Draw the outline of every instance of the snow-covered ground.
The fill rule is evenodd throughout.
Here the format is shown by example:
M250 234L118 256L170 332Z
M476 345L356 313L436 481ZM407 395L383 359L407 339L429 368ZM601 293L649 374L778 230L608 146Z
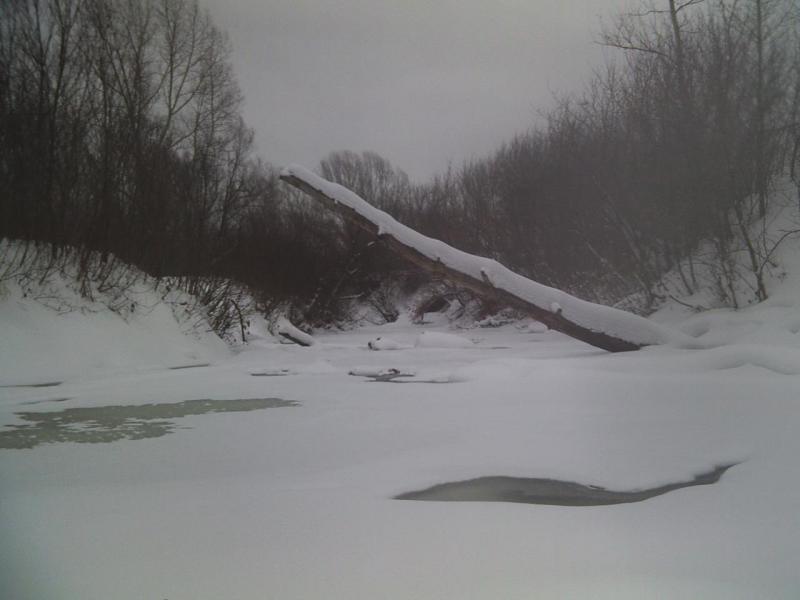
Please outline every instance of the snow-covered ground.
M265 336L233 356L199 340L207 367L169 370L182 361L142 360L148 367L64 369L53 363L68 348L40 348L42 361L26 370L4 338L0 385L64 381L55 387L0 387L0 425L32 424L16 413L114 405L162 404L197 399L282 398L299 404L254 410L163 418L176 429L165 435L100 443L47 443L27 449L0 449L0 596L16 600L167 599L296 599L767 598L800 598L800 483L797 467L800 445L800 313L791 303L775 303L736 314L721 311L684 320L681 330L719 347L693 350L654 346L635 353L612 355L551 332L513 326L455 331L436 326L433 331L466 337L472 344L417 344L419 334L432 328L402 323L318 336L314 347L285 346ZM694 474L739 461L715 484L677 490L639 503L600 507L568 507L505 503L401 501L392 496L438 483L494 475L549 477L623 490L691 479ZM393 368L409 376L385 383L348 373L375 374ZM372 351L366 344L380 336L395 341L394 349ZM98 353L90 339L74 344L74 352ZM91 424L49 425L91 431ZM1 427L1 441L17 428Z
M44 383L92 373L106 377L112 372L181 366L209 362L231 354L225 343L210 332L207 322L198 323L198 314L192 314L186 297L177 292L170 292L168 303L145 282L136 283L126 292L127 300L123 309L111 310L108 299L100 294L96 301L89 301L79 296L65 276L53 273L45 284L26 289L12 281L0 282L0 385L13 385L23 383Z

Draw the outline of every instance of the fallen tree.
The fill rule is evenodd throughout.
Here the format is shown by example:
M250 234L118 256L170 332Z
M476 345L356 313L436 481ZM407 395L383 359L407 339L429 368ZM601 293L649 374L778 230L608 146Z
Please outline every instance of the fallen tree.
M282 170L281 179L308 194L347 220L379 238L392 250L427 271L438 274L484 298L521 310L555 330L594 346L613 352L636 350L649 345L662 344L675 340L679 334L637 315L609 307L588 302L574 297L560 290L543 285L515 273L494 260L469 254L420 233L398 222L348 189L324 179L298 165L292 165Z
M280 316L273 327L273 333L282 339L301 346L306 347L315 345L316 341L312 336L302 331L291 323L286 317Z

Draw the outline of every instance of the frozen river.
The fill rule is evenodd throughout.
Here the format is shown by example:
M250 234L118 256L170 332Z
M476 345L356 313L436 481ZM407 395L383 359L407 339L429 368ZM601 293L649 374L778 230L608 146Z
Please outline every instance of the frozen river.
M704 350L649 349L626 355L610 355L552 333L531 333L510 327L460 332L476 345L413 347L420 328L405 324L321 336L321 344L309 349L260 341L234 357L196 368L119 370L56 381L45 372L34 381L4 381L0 393L0 596L14 600L275 599L800 598L800 483L796 465L800 450L800 377ZM554 506L478 497L468 502L407 502L394 497L446 483L478 481L553 481L622 493L659 489L737 463L716 480L668 490L636 502L603 506ZM379 335L397 340L394 350L369 351L366 343Z

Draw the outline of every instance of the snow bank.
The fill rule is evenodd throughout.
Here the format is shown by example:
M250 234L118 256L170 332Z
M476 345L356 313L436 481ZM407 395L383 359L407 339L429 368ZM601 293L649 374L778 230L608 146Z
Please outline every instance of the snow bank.
M474 343L468 339L452 334L444 333L440 332L424 331L417 336L415 343L415 347L434 348L461 348L474 347Z
M76 295L62 276L55 275L50 278L46 297L24 292L17 283L4 281L0 301L0 384L9 385L58 380L116 369L151 367L170 367L212 362L229 355L228 347L204 323L179 317L185 303L175 296L171 305L145 283L137 284L130 292L135 302L124 317L99 301L89 301ZM46 305L56 297L60 300L57 307Z
M542 323L537 321L533 321L527 325L524 331L530 333L545 333L550 330L546 325Z

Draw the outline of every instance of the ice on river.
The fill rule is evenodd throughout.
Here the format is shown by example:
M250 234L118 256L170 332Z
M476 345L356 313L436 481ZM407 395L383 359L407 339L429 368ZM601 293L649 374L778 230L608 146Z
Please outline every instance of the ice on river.
M800 492L796 463L800 451L798 389L793 350L769 356L754 349L683 350L656 347L628 355L611 355L553 333L519 331L512 326L481 330L478 344L414 344L423 328L403 323L318 336L314 347L288 346L263 340L234 356L211 355L208 367L95 370L86 375L68 374L58 386L0 388L0 425L3 432L43 423L78 431L94 427L90 415L104 414L103 427L122 415L131 434L82 444L85 435L56 436L26 449L0 449L0 590L14 600L159 599L305 599L756 598L796 598L800 593L798 515ZM624 492L657 488L736 462L716 483L676 489L639 502L606 506L548 506L509 502L406 502L392 497L444 483L490 477L553 479ZM398 385L365 376L393 369L419 385ZM370 352L366 344L380 336L397 341L393 352ZM144 413L148 428L161 423L158 436L135 436ZM244 402L242 410L205 410L226 400ZM2 384L25 384L8 374ZM50 418L19 415L53 411ZM43 366L38 382L52 382ZM279 399L263 406L251 399Z

